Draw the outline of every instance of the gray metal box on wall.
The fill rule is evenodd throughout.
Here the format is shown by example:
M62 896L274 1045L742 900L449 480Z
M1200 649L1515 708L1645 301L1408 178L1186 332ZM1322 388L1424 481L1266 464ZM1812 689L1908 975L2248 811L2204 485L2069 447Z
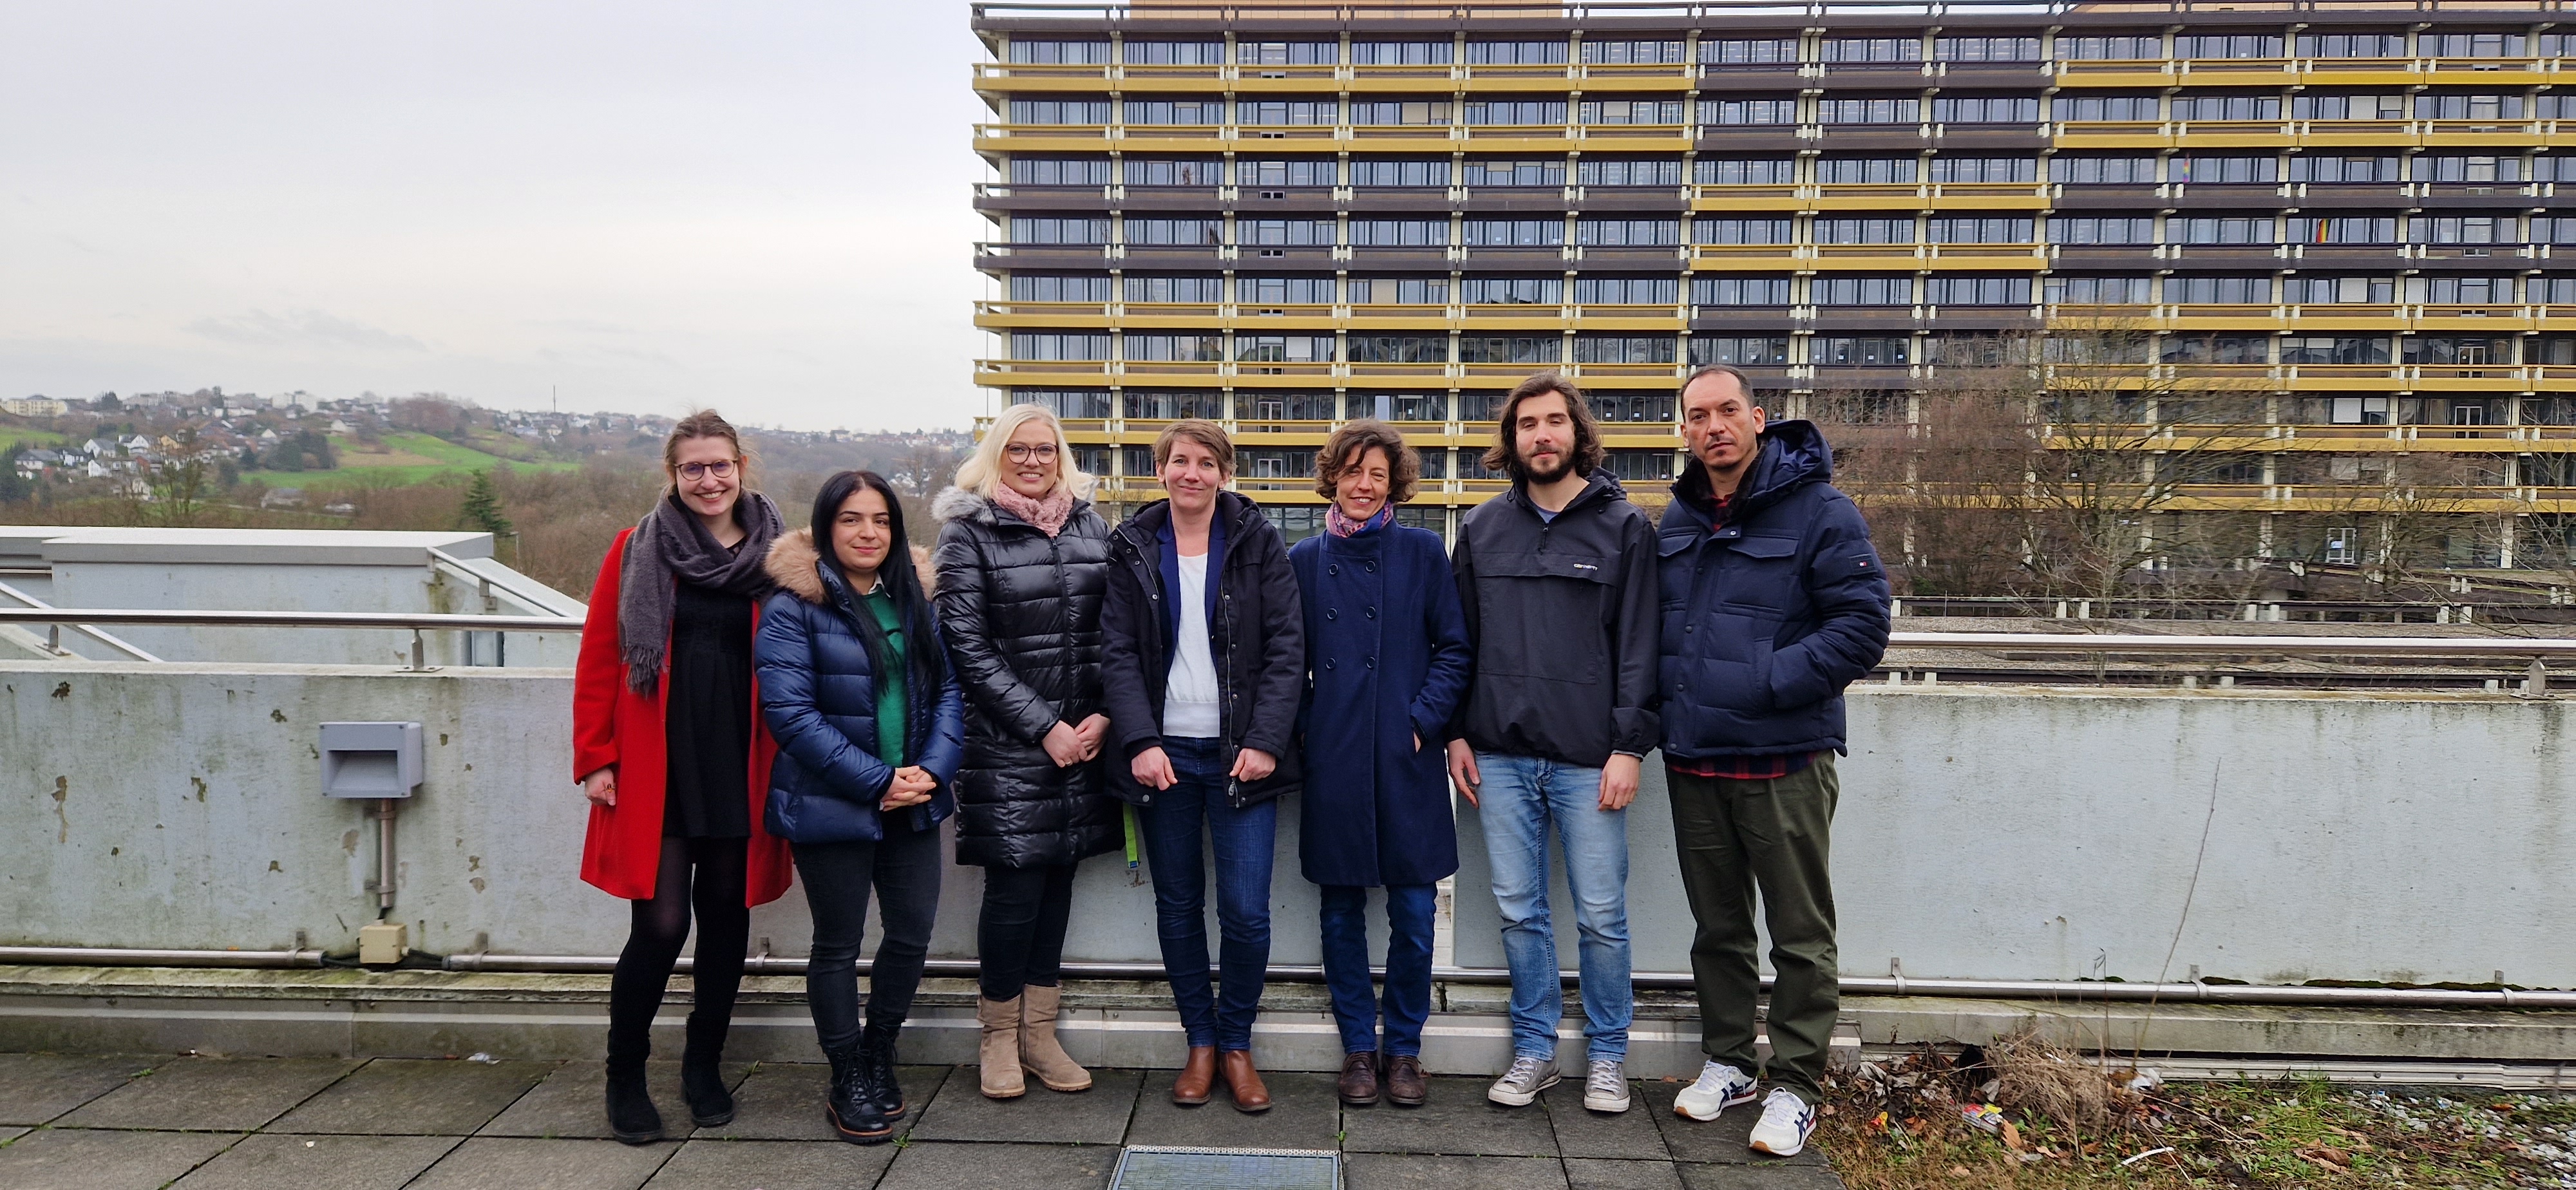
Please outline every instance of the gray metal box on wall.
M408 798L423 779L423 728L420 722L327 722L320 724L320 755L322 787L326 796L350 798Z

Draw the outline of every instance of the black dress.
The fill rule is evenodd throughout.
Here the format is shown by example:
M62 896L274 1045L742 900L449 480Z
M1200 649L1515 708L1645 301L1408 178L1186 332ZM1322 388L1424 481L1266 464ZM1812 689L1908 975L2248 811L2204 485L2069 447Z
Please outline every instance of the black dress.
M678 583L670 650L666 727L667 786L664 837L734 839L750 837L748 794L752 725L753 609L750 599Z

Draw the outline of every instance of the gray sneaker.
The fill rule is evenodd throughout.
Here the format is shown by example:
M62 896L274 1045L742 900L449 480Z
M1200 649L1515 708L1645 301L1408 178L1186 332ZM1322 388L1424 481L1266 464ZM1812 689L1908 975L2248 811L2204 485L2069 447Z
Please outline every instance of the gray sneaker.
M1552 1059L1523 1055L1515 1057L1507 1072L1490 1086L1487 1097L1490 1101L1503 1106L1522 1107L1534 1102L1541 1091L1558 1084L1561 1075Z
M1623 1113L1631 1106L1630 1087L1624 1075L1624 1062L1614 1059L1593 1059L1588 1064L1583 1105L1587 1110L1603 1113Z

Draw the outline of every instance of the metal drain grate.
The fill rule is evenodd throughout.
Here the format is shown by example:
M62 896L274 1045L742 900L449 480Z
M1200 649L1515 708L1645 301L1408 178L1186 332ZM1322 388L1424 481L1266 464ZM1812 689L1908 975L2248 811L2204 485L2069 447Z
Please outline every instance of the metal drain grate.
M1341 1190L1339 1153L1331 1151L1136 1146L1123 1150L1110 1190Z

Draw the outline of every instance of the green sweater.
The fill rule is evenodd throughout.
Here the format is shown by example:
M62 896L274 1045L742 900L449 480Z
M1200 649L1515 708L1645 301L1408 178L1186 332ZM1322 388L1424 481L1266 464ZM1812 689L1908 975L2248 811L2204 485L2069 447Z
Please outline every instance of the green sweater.
M859 601L872 616L888 641L892 664L876 676L878 758L891 767L900 768L907 764L906 749L907 696L906 683L907 644L900 616L881 582Z

